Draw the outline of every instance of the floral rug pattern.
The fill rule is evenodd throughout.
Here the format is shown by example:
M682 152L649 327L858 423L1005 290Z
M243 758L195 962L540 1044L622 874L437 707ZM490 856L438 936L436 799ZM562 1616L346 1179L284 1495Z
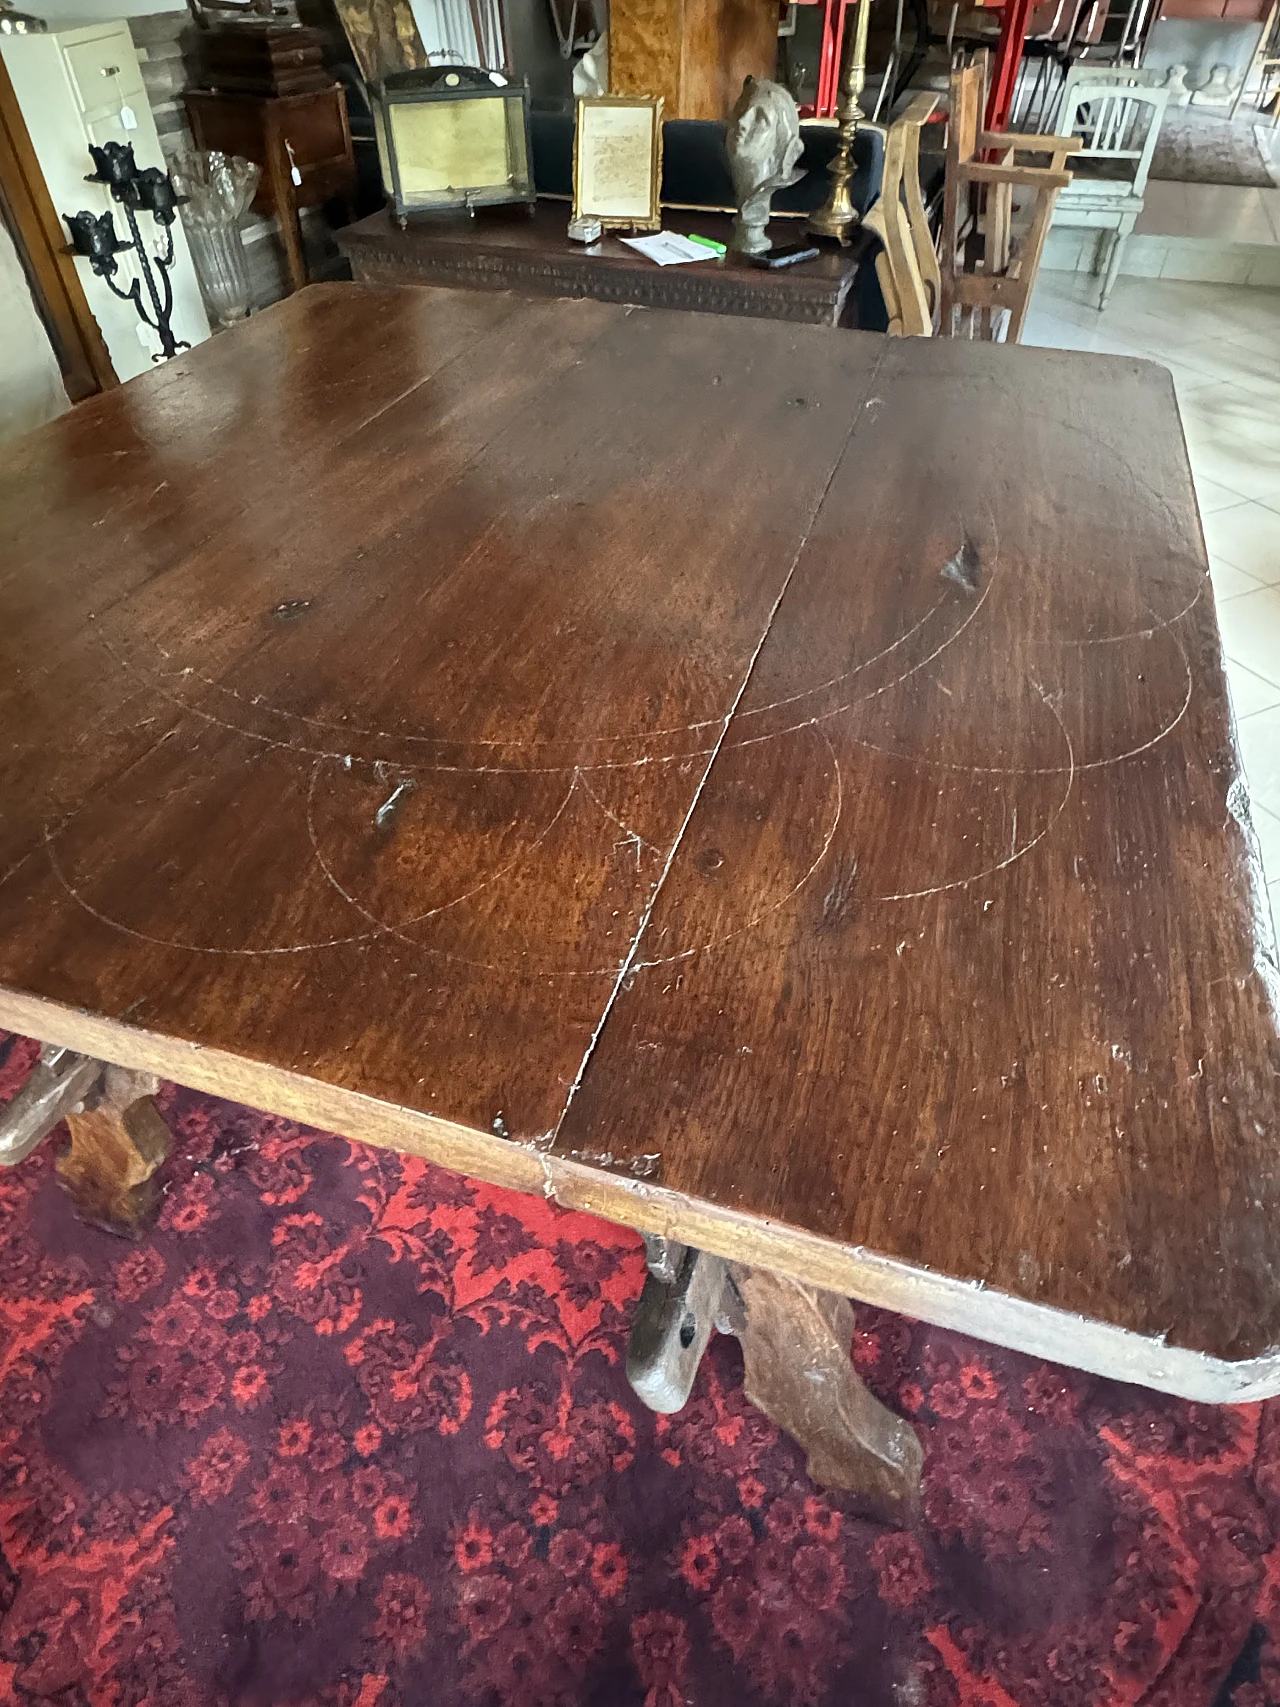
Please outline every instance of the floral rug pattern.
M645 1276L639 1237L607 1223L171 1086L160 1103L177 1140L158 1229L137 1247L76 1224L51 1167L57 1138L0 1179L0 1702L55 1707L902 1707L1280 1707L1280 1407L1202 1408L1059 1369L865 1308L853 1357L875 1391L914 1421L926 1445L924 1517L917 1533L864 1522L808 1482L798 1449L743 1400L737 1344L714 1341L685 1412L658 1419L635 1400L622 1373L629 1316ZM15 1093L35 1059L35 1045L0 1033L0 1102Z

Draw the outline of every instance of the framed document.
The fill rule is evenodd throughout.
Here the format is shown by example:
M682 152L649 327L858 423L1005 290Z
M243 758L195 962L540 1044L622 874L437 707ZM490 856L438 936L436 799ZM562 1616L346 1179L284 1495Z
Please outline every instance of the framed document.
M662 98L604 96L580 98L577 104L573 180L573 218L596 217L603 226L657 230L661 227Z

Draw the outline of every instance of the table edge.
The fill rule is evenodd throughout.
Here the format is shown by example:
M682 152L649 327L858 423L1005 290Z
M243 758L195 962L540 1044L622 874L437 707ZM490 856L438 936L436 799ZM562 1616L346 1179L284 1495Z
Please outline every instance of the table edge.
M747 1263L1030 1356L1189 1400L1208 1403L1245 1403L1280 1395L1280 1346L1241 1361L1225 1359L1143 1335L1110 1323L1037 1303L772 1220L679 1194L656 1183L552 1154L537 1143L505 1138L286 1069L248 1060L224 1050L154 1033L0 985L0 1027L82 1053L378 1147L415 1155L494 1185L542 1195L564 1208L592 1213L640 1232L661 1234L730 1260Z

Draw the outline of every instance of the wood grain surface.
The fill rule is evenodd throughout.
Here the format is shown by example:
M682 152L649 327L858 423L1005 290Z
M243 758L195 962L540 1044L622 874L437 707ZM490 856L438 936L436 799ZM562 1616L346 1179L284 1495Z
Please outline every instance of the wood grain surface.
M447 291L318 286L10 447L0 477L0 1024L550 1196L729 1257L1075 1364L1208 1400L1280 1392L1280 1179L1276 954L1232 730L1198 519L1168 373L1142 362Z
M680 111L669 116L724 120L730 113L747 77L770 78L775 74L778 50L778 13L769 0L684 0L679 46L680 60Z
M768 0L617 0L610 14L609 65L611 94L663 98L666 118L723 120L731 110L747 76L772 77L777 53L777 10Z
M611 94L663 98L666 117L723 117L723 114L685 113L682 103L680 43L685 11L684 0L619 0L617 18L610 11L609 90Z

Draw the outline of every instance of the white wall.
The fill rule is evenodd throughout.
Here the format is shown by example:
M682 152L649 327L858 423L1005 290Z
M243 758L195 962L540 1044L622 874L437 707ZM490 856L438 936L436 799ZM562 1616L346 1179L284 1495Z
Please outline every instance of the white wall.
M61 216L81 210L114 213L118 236L126 229L104 186L86 182L89 143L132 142L139 165L161 167L164 159L128 25L119 19L90 25L79 32L0 36L0 46L52 204ZM155 333L143 325L132 303L122 301L92 271L86 259L77 256L76 266L90 309L100 327L116 374L123 381L151 369L159 343ZM175 259L171 276L174 298L172 326L176 338L196 345L210 333L186 236L179 220L172 229ZM95 103L83 112L67 53L78 54ZM126 291L137 275L135 257L121 256L118 284ZM94 79L91 68L100 62L112 65L119 75ZM150 219L141 220L145 242L156 242ZM125 126L125 106L132 108L133 127Z
M0 373L0 442L34 428L64 411L69 406L57 361L33 301L22 265L8 229L0 222Z
M44 19L53 30L77 25L121 20L132 16L184 9L174 0L129 0L123 5L120 0L20 0L20 9Z

